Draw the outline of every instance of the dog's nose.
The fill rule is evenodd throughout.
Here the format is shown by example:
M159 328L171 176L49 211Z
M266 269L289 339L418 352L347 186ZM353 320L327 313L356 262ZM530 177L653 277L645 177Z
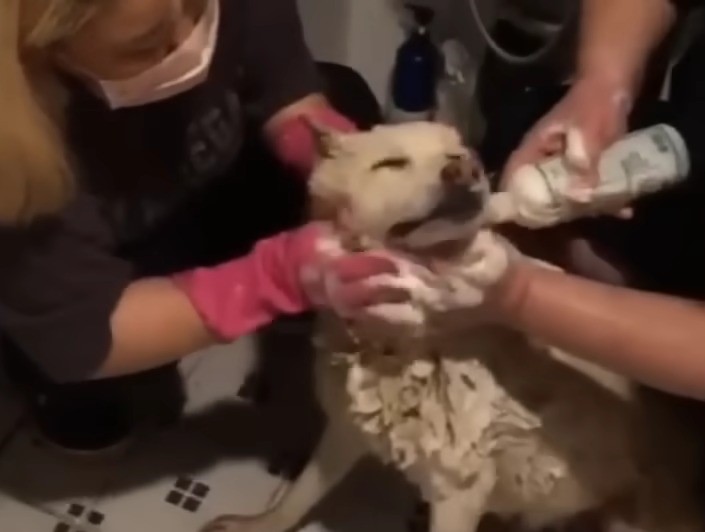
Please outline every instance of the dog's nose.
M484 172L482 166L478 163L476 158L470 157L453 157L441 171L441 180L447 185L470 185L482 179Z

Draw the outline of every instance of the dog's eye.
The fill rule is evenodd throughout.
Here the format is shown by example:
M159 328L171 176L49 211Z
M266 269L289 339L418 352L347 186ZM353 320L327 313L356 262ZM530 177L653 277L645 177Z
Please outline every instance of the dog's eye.
M372 171L374 171L385 168L394 169L403 169L407 168L410 164L410 159L403 157L397 157L393 158L389 158L381 160L375 163L371 168Z

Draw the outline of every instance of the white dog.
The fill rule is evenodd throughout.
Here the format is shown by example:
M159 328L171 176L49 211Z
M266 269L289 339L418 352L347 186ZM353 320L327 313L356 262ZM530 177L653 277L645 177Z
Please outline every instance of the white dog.
M698 466L693 448L698 444L663 402L649 400L627 381L603 369L559 351L537 346L519 333L496 326L477 326L448 330L433 327L446 312L474 295L453 282L455 272L478 266L472 241L483 221L488 186L479 164L452 130L436 124L418 123L398 126L382 126L367 132L347 135L321 134L322 159L310 183L316 215L334 222L340 233L336 244L348 249L396 249L414 258L404 262L401 284L411 291L412 302L372 308L378 327L370 327L331 316L322 316L316 371L317 393L328 418L327 429L309 465L274 509L256 518L225 516L205 527L208 532L284 532L293 528L350 470L362 456L371 453L402 471L431 505L431 532L473 532L486 512L519 519L529 530L562 523L585 511L600 511L613 529L659 532L694 532L704 530L694 501L694 482ZM453 266L440 277L424 265L428 257L441 254ZM492 238L483 231L478 238Z

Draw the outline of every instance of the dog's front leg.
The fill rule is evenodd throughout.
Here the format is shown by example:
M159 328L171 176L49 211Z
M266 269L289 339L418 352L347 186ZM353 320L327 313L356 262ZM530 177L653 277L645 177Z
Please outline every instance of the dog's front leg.
M484 512L484 500L482 506L472 499L475 495L475 491L469 492L460 492L454 497L432 504L432 511L430 532L475 532L479 525L480 520Z
M283 497L279 504L265 513L253 517L230 515L222 516L205 526L201 532L285 532L296 526L347 474L366 453L366 448L359 434L355 433L353 428L333 420L328 426L311 460Z
M472 486L460 489L450 497L432 503L430 532L475 532L478 528L481 520L486 511L488 500L494 488L496 477L493 469L480 472Z

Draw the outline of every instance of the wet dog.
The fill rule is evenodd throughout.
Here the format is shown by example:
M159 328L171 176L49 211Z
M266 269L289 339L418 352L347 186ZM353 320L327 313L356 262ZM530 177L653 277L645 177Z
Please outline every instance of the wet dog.
M259 517L225 516L206 526L208 532L285 532L295 526L365 455L373 454L404 473L431 506L431 532L473 532L487 512L519 520L527 530L562 524L585 512L599 511L610 530L639 530L647 532L694 532L704 529L694 501L697 441L668 405L639 392L628 380L574 356L533 342L518 332L490 324L447 329L444 315L455 297L452 268L462 269L476 259L469 250L482 222L489 189L480 164L452 129L434 123L383 126L354 135L319 132L321 159L310 184L315 216L332 222L338 231L330 246L348 250L396 250L404 258L403 283L411 295L411 301L375 308L370 323L351 322L338 316L321 315L315 376L318 396L329 421L311 461L276 507ZM431 263L440 256L447 265L442 276L435 273Z

